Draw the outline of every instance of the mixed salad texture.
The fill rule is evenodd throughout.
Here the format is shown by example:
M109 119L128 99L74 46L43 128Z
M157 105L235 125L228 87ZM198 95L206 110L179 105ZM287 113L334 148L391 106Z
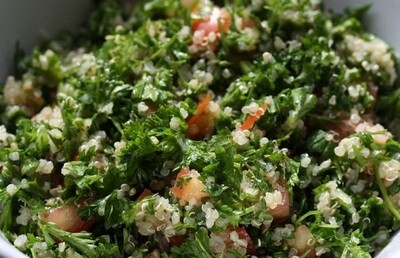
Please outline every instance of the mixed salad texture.
M377 37L365 31L360 21L368 6L348 10L339 16L326 11L319 0L180 0L120 1L102 0L81 31L64 35L27 55L16 49L16 75L8 78L0 90L0 226L3 235L17 248L32 257L370 257L381 250L400 226L400 93L397 72L398 62L392 48Z

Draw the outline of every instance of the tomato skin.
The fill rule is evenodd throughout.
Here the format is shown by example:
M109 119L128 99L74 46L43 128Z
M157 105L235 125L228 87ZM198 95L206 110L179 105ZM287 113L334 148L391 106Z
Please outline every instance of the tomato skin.
M173 236L168 239L169 241L170 246L181 246L184 242L187 237L186 235L176 235L174 236Z
M177 175L175 183L171 190L172 194L180 200L180 204L183 205L190 202L190 201L195 200L196 201L196 205L200 205L202 202L202 198L210 196L204 191L206 187L203 182L197 178L201 175L197 171L184 167ZM185 179L185 178L189 179L181 184L180 179Z
M87 230L94 224L94 220L92 219L84 221L79 217L77 211L79 206L73 203L70 203L41 213L39 217L42 221L49 223L54 223L57 228L66 231L73 233Z
M366 113L362 114L354 113L355 114L350 113L346 113L341 115L335 120L337 121L329 121L324 124L325 128L330 131L333 132L334 136L334 140L339 141L356 132L356 129L358 125L364 122L367 122L372 125L372 122L373 118L371 113Z
M152 193L149 189L145 188L142 193L138 196L137 200L141 200L150 195L152 195Z
M273 209L269 210L268 213L274 217L273 221L276 222L281 222L286 221L290 214L290 199L288 190L284 184L277 184L275 188L277 188L277 190L281 192L282 196L282 203L277 205L278 206Z
M310 249L314 249L313 246L315 244L309 245L309 241L314 242L315 242L315 240L314 236L310 231L305 225L300 225L296 230L294 234L294 242L292 246L294 248L298 251L297 255L300 256L304 254ZM312 258L316 257L316 253L315 250L313 250L307 254L306 258Z
M200 140L204 138L209 135L211 135L214 130L214 119L212 115L207 113L204 114L196 115L187 123L188 125L187 135L190 139L195 140Z
M187 134L188 137L193 140L200 140L209 135L214 131L214 115L207 109L211 101L211 95L207 94L205 98L200 101L196 111L196 114L191 117L187 122L188 127Z
M240 239L242 239L246 240L247 244L247 252L245 252L249 255L257 255L257 251L255 246L250 236L247 232L246 228L244 226L240 226L235 229L235 230L238 234Z
M327 129L334 132L335 134L336 140L341 140L345 138L349 135L355 132L355 127L356 129L357 124L352 123L349 118L344 118L340 120L337 123L329 122L325 125Z
M250 114L243 124L238 127L239 130L251 130L254 126L257 121L263 116L265 112L268 108L268 104L266 103L264 103L261 107L260 106L254 114Z
M246 250L246 255L252 256L253 255L257 255L257 251L255 246L250 236L247 232L247 230L245 226L239 226L236 228L228 228L224 231L218 232L214 234L221 238L227 249L231 248L235 248L235 244L231 238L231 234L232 232L236 232L238 236L239 239L243 240L247 243Z
M192 20L191 24L193 33L193 45L194 45L201 49L208 49L212 51L216 50L222 32L223 33L227 33L231 24L231 15L225 9L217 7L212 7L210 11L206 14L199 17L197 12L201 12L201 10L196 11L192 13Z
M192 22L192 27L193 31L197 31L200 30L204 31L205 36L209 36L208 35L213 32L216 33L220 33L220 29L222 29L222 32L226 33L229 29L229 27L231 23L231 15L224 9L217 7L213 7L209 15L204 17L203 19L194 19Z

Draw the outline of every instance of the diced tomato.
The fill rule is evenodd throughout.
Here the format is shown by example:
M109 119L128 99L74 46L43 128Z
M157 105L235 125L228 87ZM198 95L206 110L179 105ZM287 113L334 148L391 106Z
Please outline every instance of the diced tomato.
M193 40L193 44L197 46L197 47L209 49L215 52L221 33L226 33L229 29L231 22L231 15L224 9L217 7L212 7L208 13L204 15L200 14L202 10L199 10L199 12L192 13L193 18L192 20Z
M246 228L243 226L240 226L234 230L238 233L240 239L244 239L247 243L247 255L257 255L257 251L255 246L251 238L247 232Z
M311 249L314 249L315 239L313 235L308 228L304 225L300 225L296 230L294 234L294 242L292 246L292 247L298 251L297 255L300 256L304 254ZM306 257L307 258L312 258L316 257L316 253L315 250L311 250Z
M254 114L250 114L249 116L242 125L240 125L238 129L241 130L251 130L254 126L257 121L263 116L265 112L268 108L268 104L266 103L265 103L261 106L260 106Z
M192 22L192 27L194 31L203 30L206 36L213 32L215 33L219 33L221 28L223 32L227 32L229 28L231 21L231 17L229 13L224 9L217 7L213 7L211 10L210 14L201 19L194 19Z
M273 209L269 210L268 213L274 217L273 221L276 222L280 222L285 221L288 217L290 213L290 202L288 190L284 184L276 184L275 189L276 187L276 190L280 191L282 195L282 203L277 205L278 206Z
M227 249L230 248L234 248L234 243L231 237L232 232L236 232L238 236L239 239L243 240L247 243L246 250L246 254L249 255L257 255L257 251L254 244L245 227L244 226L240 226L236 228L235 229L229 228L224 231L216 233L215 234L221 238L225 245Z
M148 108L146 112L146 116L148 117L150 116L157 111L157 107L156 106L153 102L149 101L144 102L146 103L146 105Z
M146 188L145 188L142 193L138 196L137 200L141 200L150 195L152 195L152 192Z
M341 140L348 136L349 135L355 132L355 127L356 129L357 124L352 123L349 118L344 118L335 123L330 122L326 124L327 129L336 133L335 138L337 140Z
M361 124L365 122L373 126L373 116L372 112L373 108L370 108L372 109L366 112L367 113L361 114L356 113L354 114L346 113L337 118L337 121L333 122L328 122L324 125L328 130L333 131L335 134L335 140L339 141L352 134L356 132L356 128ZM375 93L370 93L373 94L377 94Z
M93 219L88 220L84 221L77 215L78 205L73 203L69 203L71 204L66 204L60 207L51 209L51 210L43 212L39 216L42 221L49 223L55 223L56 227L62 230L70 232L79 232L87 230L93 225L94 221Z
M181 246L184 242L187 237L186 235L176 235L174 236L173 236L168 239L169 241L170 246Z
M177 175L175 183L171 190L172 194L180 200L180 205L184 205L190 201L194 200L196 201L196 205L200 205L202 202L202 198L210 196L205 191L205 186L203 182L197 178L201 175L197 171L184 167Z
M201 101L200 102L197 108L196 113L198 115L206 113L208 106L209 105L211 100L211 96L210 93L208 93L205 98Z
M188 137L193 140L199 140L209 135L211 135L214 129L214 115L207 109L211 101L211 96L209 93L204 99L200 101L196 111L196 114L191 117L187 122L188 127L187 134Z

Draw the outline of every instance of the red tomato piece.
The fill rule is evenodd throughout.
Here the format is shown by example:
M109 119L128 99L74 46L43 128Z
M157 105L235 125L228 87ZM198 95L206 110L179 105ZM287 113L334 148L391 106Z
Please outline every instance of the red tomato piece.
M228 32L231 22L231 15L224 9L217 7L213 7L210 12L202 17L196 18L197 12L192 15L196 17L192 20L193 40L194 45L201 48L206 48L215 51L221 34Z
M201 199L209 196L208 193L204 192L205 188L206 188L203 182L197 178L201 175L197 171L184 167L177 175L175 183L171 190L172 194L180 200L180 204L183 205L191 201L196 201L196 204L199 205L202 203Z
M247 232L246 228L243 226L240 226L234 230L238 233L240 239L244 239L247 243L247 254L250 255L257 255L257 251L255 246L250 236Z
M194 31L196 31L200 30L204 31L205 35L206 36L213 32L215 33L219 33L222 28L222 32L226 33L228 31L231 21L231 17L229 13L224 9L217 7L213 7L209 15L204 17L203 19L196 19L192 21L192 27Z
M216 233L215 234L221 238L221 239L224 243L226 247L226 249L231 248L235 248L235 244L231 237L232 232L236 232L238 237L240 240L244 240L247 244L246 249L246 254L249 255L257 255L257 251L255 246L251 238L247 232L246 227L242 226L240 226L234 229L230 228L229 228L224 231Z
M209 103L210 105L211 97L209 93L204 99L200 101L196 111L196 114L191 117L187 122L188 127L187 134L188 137L193 140L198 140L202 139L208 135L212 134L214 127L214 116L208 109Z
M80 218L77 213L78 207L75 203L69 203L71 204L66 204L60 207L51 209L51 210L43 212L39 216L42 221L49 223L54 223L59 229L73 233L75 232L79 232L87 230L94 224L94 220L90 219L85 221Z
M170 246L181 246L184 242L187 237L186 235L176 235L174 236L173 236L168 239L169 241Z
M259 107L255 113L254 114L250 114L249 116L242 125L239 126L239 130L251 130L254 126L257 121L263 116L265 112L268 108L268 104L267 103L263 103L263 105Z
M335 132L335 136L336 140L341 140L348 136L349 135L355 132L355 127L356 129L357 124L352 123L349 118L344 118L340 120L339 119L338 123L329 122L327 123L326 124L327 129Z
M292 246L292 247L296 249L298 253L296 255L301 256L311 249L314 249L315 242L315 239L313 235L308 228L304 225L300 225L296 230L294 234L294 242ZM306 258L312 258L316 257L316 253L315 250L311 250L307 255Z
M325 123L324 127L330 131L333 131L335 137L334 139L338 141L343 139L352 134L356 132L356 127L364 122L370 123L369 124L373 125L372 121L374 121L372 112L373 108L372 106L367 112L363 114L359 114L358 112L354 113L345 113L340 116L334 121L329 121ZM376 94L377 89L371 86L370 90L372 95Z
M268 213L274 217L273 221L276 222L280 222L285 221L288 217L290 213L290 203L289 194L287 188L282 184L277 184L275 188L277 188L276 190L280 191L282 195L282 203L277 205L278 206L273 209L269 210Z
M142 193L138 196L137 200L141 200L150 195L152 195L152 193L149 189L145 188Z

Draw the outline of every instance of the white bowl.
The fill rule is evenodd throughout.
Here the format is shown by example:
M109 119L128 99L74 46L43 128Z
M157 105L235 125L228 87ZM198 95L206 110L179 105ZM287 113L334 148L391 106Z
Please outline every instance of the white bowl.
M35 1L15 0L0 0L0 82L4 82L8 74L12 72L13 62L13 58L16 42L18 41L23 49L29 53L33 46L46 39L54 37L60 30L71 29L78 27L82 23L92 7L92 0L39 0Z
M371 3L372 6L365 16L363 21L367 28L367 30L382 38L383 39L397 50L397 53L400 53L400 29L399 16L398 10L400 10L400 0L324 0L326 9L330 9L336 12L342 12L344 7L359 6L365 4Z
M0 257L5 258L28 258L3 238L2 237L0 233Z
M54 36L59 30L75 28L82 22L92 6L90 0L70 0L66 1L58 0L41 0L35 1L13 0L1 0L0 7L0 82L4 81L6 77L12 70L13 53L15 48L15 44L18 40L24 50L30 51L33 46L38 43L44 38L48 38ZM364 21L369 31L379 36L395 48L399 54L400 50L400 25L397 14L400 9L400 0L325 0L326 9L330 9L336 12L340 12L346 7L369 3L374 4L365 17ZM0 257L9 258L22 258L26 257L0 236ZM400 234L398 239L394 239L388 246L378 257L383 258L400 257L400 247L397 246L400 242Z
M29 53L33 46L46 39L54 37L60 30L73 29L79 27L85 20L89 12L92 8L92 0L39 0L35 1L15 0L0 0L0 83L4 82L7 75L12 72L13 62L13 56L17 40L23 49ZM10 244L2 237L0 231L0 258L25 258L27 257Z

